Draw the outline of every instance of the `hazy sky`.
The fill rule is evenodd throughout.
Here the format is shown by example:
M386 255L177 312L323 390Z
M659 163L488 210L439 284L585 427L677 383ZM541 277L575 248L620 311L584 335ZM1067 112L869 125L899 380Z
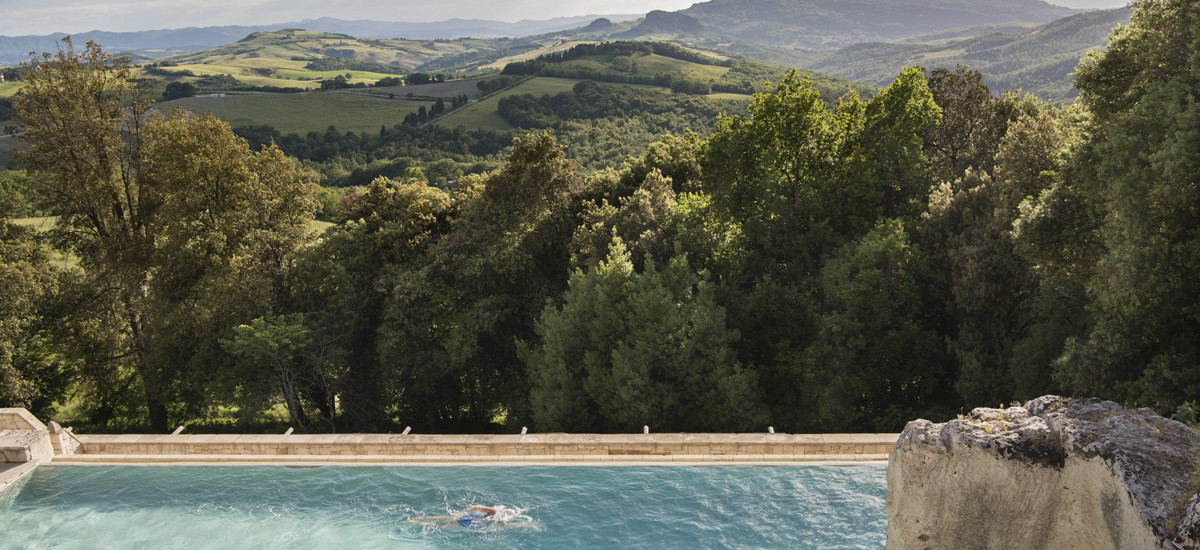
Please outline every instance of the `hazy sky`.
M58 32L76 33L94 30L127 31L227 25L251 25L283 23L321 17L413 22L441 21L454 18L511 21L578 15L640 13L656 9L674 11L690 7L696 0L563 0L556 2L540 0L368 0L5 0L0 0L0 36L43 35ZM1125 5L1125 0L1050 0L1055 4L1079 8L1107 8Z

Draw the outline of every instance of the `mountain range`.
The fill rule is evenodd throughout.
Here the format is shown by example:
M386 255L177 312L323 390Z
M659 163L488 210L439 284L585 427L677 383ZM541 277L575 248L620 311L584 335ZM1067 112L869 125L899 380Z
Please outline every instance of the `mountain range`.
M815 49L831 49L862 42L891 41L914 35L948 29L1014 22L1044 23L1079 13L1081 11L1052 5L1040 0L710 0L678 12L694 18L708 29L741 40L792 48Z
M234 42L256 32L268 32L288 28L296 28L320 32L337 33L366 38L389 38L430 39L467 37L489 38L537 35L580 27L599 18L620 21L640 19L642 14L593 15L537 20L525 20L512 23L492 20L460 19L426 23L369 21L323 18L268 25L246 26L220 26L126 32L93 31L71 35L77 45L91 40L101 44L109 51L118 51L140 57L155 58L203 50ZM63 33L35 36L0 36L0 66L11 65L28 60L30 52L54 51Z
M419 40L470 37L505 41L422 61L428 70L464 70L501 66L507 56L571 41L649 40L667 41L736 57L744 57L778 65L802 67L882 86L904 66L968 66L984 72L986 82L999 90L1020 88L1059 102L1070 101L1074 93L1069 75L1085 51L1105 45L1113 26L1129 21L1129 9L1086 11L1055 6L1039 0L710 0L676 12L652 11L644 15L586 16L514 23L458 19L434 23L353 21L325 18L276 25L215 27L121 33L93 32L75 36L76 43L93 39L109 49L150 59L203 50L243 39L252 33L294 28L366 38L405 38ZM0 37L0 66L28 59L29 51L53 51L56 35L36 37Z

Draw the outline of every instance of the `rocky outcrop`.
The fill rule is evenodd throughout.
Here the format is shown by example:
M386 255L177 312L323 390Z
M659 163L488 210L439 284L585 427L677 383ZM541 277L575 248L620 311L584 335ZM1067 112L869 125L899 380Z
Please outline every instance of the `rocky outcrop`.
M1149 409L1127 410L1112 402L1045 396L1008 409L975 409L967 417L940 424L918 419L908 424L890 455L887 475L888 549L1032 548L1079 549L1200 548L1200 497L1193 474L1197 466L1197 433L1181 423L1163 418Z

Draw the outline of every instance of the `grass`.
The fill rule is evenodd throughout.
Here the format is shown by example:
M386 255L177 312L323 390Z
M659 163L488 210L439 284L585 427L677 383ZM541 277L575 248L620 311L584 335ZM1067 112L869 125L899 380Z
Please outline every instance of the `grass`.
M730 70L725 67L703 65L652 54L653 55L638 56L633 61L639 72L646 74L665 74L678 73L694 77L700 80L718 79Z
M437 124L453 127L460 125L470 128L488 128L500 130L513 129L498 113L498 104L501 98L517 94L531 94L536 96L571 91L578 80L546 77L536 77L525 81L509 89L467 106L437 121Z
M323 132L331 125L342 131L377 132L381 125L390 127L401 123L405 115L416 112L423 104L428 110L434 103L429 101L390 100L350 93L309 93L296 94L228 95L224 98L196 97L161 103L165 111L178 106L199 113L210 112L235 127L266 124L285 134L289 133L306 134L311 131Z
M0 84L0 98L4 98L11 97L25 84L22 82L5 82Z
M588 43L597 43L594 41L567 41L546 46L516 55L501 58L491 63L481 66L481 68L502 70L508 63L529 60L550 53L567 50L577 45Z

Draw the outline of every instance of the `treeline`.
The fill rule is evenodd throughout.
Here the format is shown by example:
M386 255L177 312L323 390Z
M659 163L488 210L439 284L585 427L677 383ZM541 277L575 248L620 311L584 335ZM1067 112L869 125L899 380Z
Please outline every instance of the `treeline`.
M778 82L789 70L749 60L717 60L669 43L613 42L598 44L582 44L565 51L546 54L534 60L509 63L501 73L511 75L531 75L588 80L603 82L662 86L678 93L701 95L712 93L735 93L748 95L764 91L767 81ZM578 64L571 61L593 56L606 56L613 59L629 57L655 54L696 63L730 68L720 78L705 80L680 73L663 73L641 74L631 70L619 70L613 65L602 67ZM868 98L873 91L873 87L840 78L805 70L801 73L812 80L814 86L825 98L832 100L855 90Z
M404 83L402 79L398 77L386 77L379 79L372 83L361 82L351 83L347 72L347 75L339 75L333 78L320 81L320 90L327 90L354 89L362 89L370 87L389 87L400 86Z
M527 62L515 62L507 65L502 74L534 75L550 77L582 79L616 83L652 85L670 88L675 92L697 95L706 95L712 91L711 83L691 78L681 74L662 73L646 74L637 74L605 69L553 63Z
M494 169L502 164L501 153L511 146L513 133L486 129L444 128L434 125L420 127L398 124L390 127L382 125L379 132L341 132L331 126L324 132L310 132L305 135L281 134L272 127L265 125L238 128L233 130L256 150L273 143L291 157L299 159L320 174L321 185L332 187L366 186L377 176L398 178L412 168L420 168L429 182L445 186L466 174L479 173Z
M1189 137L1200 132L1194 52L1174 46L1200 40L1184 1L1145 2L1106 53L1089 57L1077 70L1081 104L1066 112L1034 97L992 94L975 70L907 69L869 101L849 94L830 106L808 82L790 74L770 93L757 96L747 115L723 117L710 136L666 137L614 169L584 175L552 134L518 137L498 170L462 176L446 189L427 185L417 170L378 179L339 200L335 226L315 240L297 233L309 179L269 146L256 153L210 119L152 119L131 173L142 189L183 195L146 213L157 238L142 240L113 223L115 239L85 228L112 217L112 193L75 194L104 200L86 216L65 212L54 240L79 256L83 270L54 271L47 266L48 249L37 237L5 223L6 296L1 378L5 401L93 429L124 429L146 419L155 431L236 411L244 419L262 419L282 407L287 424L309 431L518 431L631 432L647 425L656 431L892 431L917 416L943 420L968 407L998 405L1046 393L1103 397L1169 414L1200 399L1200 306L1198 217L1200 156ZM80 177L72 151L39 139L24 157L62 198L102 177ZM60 109L16 101L30 137L52 136ZM79 94L74 82L49 89L67 95L76 110L139 118L125 109L92 108L121 94ZM114 123L78 140L119 148L129 136ZM192 155L218 138L223 155Z
M706 124L711 130L711 122L718 119L720 114L741 106L737 103L693 98L681 100L659 91L631 87L604 85L585 80L576 84L572 91L538 97L531 94L511 95L500 99L498 106L499 115L515 127L525 129L559 129L579 122L613 117L622 118L637 118L647 121L659 120L666 116L686 119L661 133L681 133L689 128L706 133Z
M409 113L404 117L403 124L411 126L416 126L425 124L445 114L447 111L446 103L444 98L438 98L428 110L423 105L419 107L417 113ZM468 103L470 99L465 95L460 95L451 98L450 109L456 109Z
M303 88L296 87L262 86L249 86L242 82L232 75L224 74L217 75L204 75L196 78L192 83L198 93L227 92L255 92L278 93L297 93L307 91Z
M653 54L699 64L727 67L733 63L729 60L720 60L686 49L674 44L658 42L606 42L597 44L581 44L564 51L544 54L533 60L509 63L503 70L503 74L535 75L568 78L576 78L621 83L655 85L669 88L678 93L705 95L712 92L712 84L680 74L661 73L641 75L630 72L562 64L565 62L594 56L633 57Z
M584 82L568 93L538 96L527 94L502 99L500 113L510 124L523 129L554 130L559 142L567 147L567 154L586 172L618 167L630 156L637 155L664 134L684 134L690 131L706 137L713 129L720 113L745 111L745 102L674 96L657 91ZM464 175L498 167L517 132L486 129L446 128L435 125L421 126L420 111L406 116L399 126L382 124L380 132L341 132L333 128L324 132L283 135L265 124L234 129L256 148L273 142L290 156L296 157L321 174L321 185L336 187L367 185L375 175L397 176L410 167L422 167L432 185L441 186ZM425 122L432 119L427 108ZM458 105L466 104L460 95Z
M580 44L564 51L547 53L542 55L531 61L516 63L536 63L540 62L553 63L597 56L634 56L654 54L670 58L703 65L730 67L733 60L720 60L701 53L686 49L674 43L662 42L619 42L590 43Z
M323 57L309 60L305 66L305 70L316 71L358 71L397 75L403 75L409 71L399 65L340 57Z

